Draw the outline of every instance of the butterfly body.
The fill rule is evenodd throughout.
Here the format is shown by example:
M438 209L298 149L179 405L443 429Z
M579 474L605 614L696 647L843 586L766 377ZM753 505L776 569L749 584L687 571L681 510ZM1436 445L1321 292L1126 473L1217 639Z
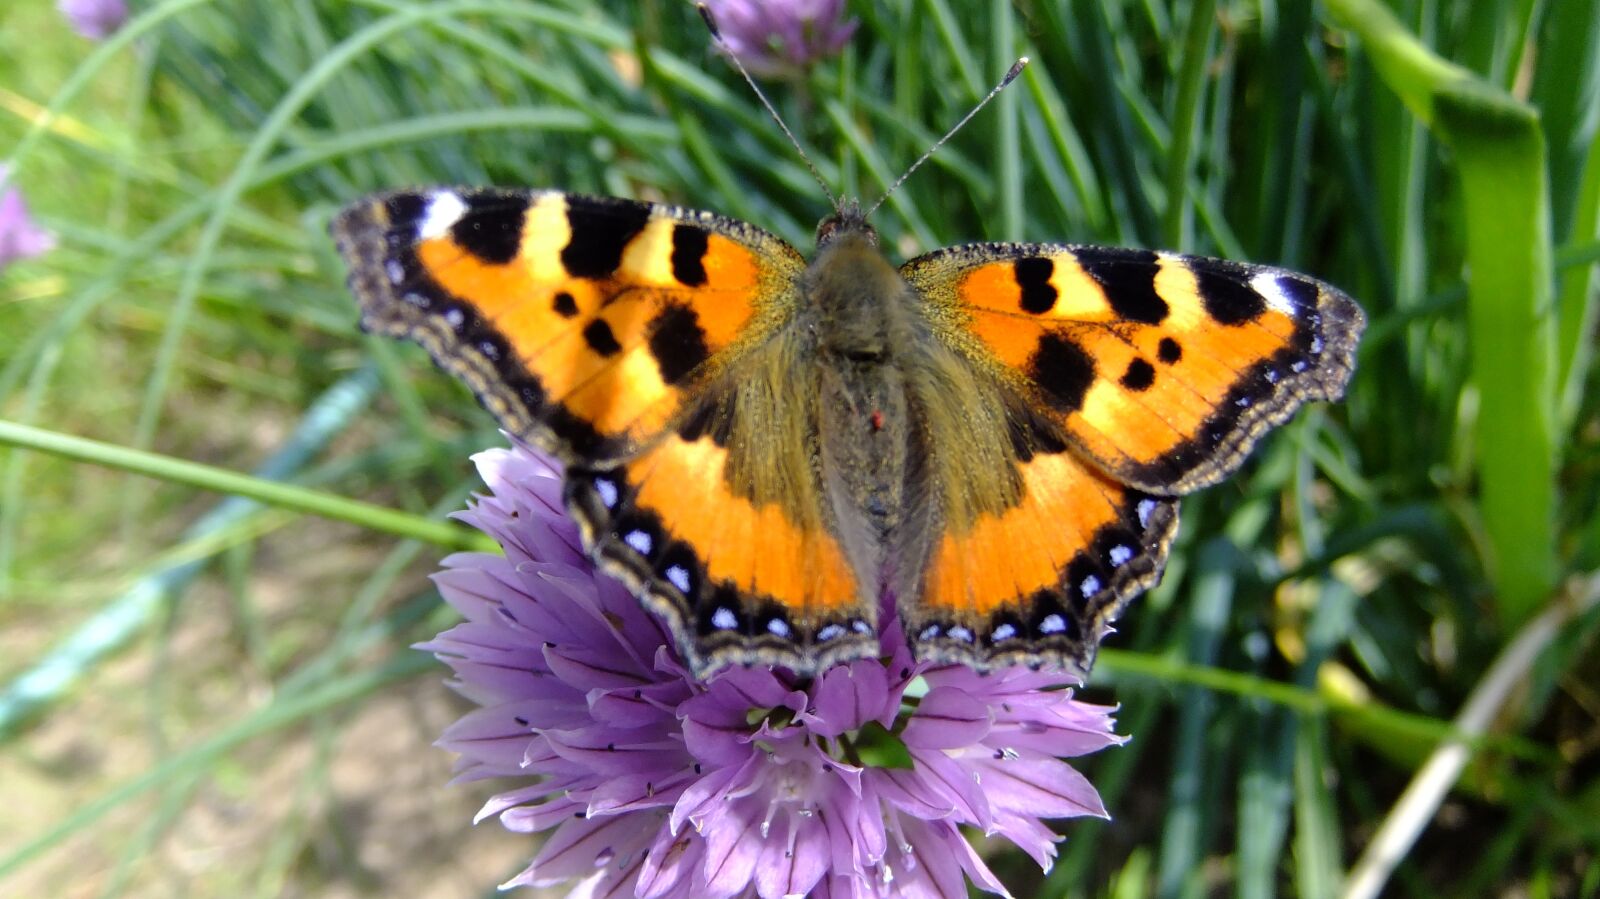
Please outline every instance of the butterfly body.
M896 268L853 206L822 223L812 261L754 226L694 210L548 191L434 190L381 195L353 205L333 225L369 330L414 339L468 384L508 431L550 450L568 465L566 497L592 554L671 624L685 658L703 674L731 661L781 664L803 673L877 652L881 597L891 595L917 656L981 666L1047 662L1086 675L1100 639L1127 601L1158 579L1177 520L1176 496L1216 481L1237 466L1256 439L1306 400L1337 398L1350 373L1361 312L1342 292L1289 271L1170 254L1049 244L976 244L936 251Z

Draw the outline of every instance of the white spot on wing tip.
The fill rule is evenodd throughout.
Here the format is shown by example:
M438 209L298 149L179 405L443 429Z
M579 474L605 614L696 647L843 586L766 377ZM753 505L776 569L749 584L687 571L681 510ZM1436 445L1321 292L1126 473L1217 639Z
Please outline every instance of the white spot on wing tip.
M467 210L467 204L456 194L449 191L438 191L431 196L418 230L419 237L423 239L434 239L444 236Z
M729 630L737 628L738 622L737 617L731 609L725 607L721 607L716 610L712 617L711 622L713 626L721 630Z
M1058 614L1051 614L1043 619L1039 626L1040 633L1045 634L1052 634L1064 632L1066 629L1066 622L1062 615Z
M773 618L768 621L766 625L768 632L775 636L782 638L786 638L791 635L791 630L788 624L782 620L777 618Z
M1269 307L1290 317L1297 317L1297 310L1295 305L1281 286L1280 276L1270 272L1261 272L1251 279L1250 286L1261 295Z
M604 507L608 509L615 508L619 498L619 490L617 485L614 481L604 478L595 478L593 483Z

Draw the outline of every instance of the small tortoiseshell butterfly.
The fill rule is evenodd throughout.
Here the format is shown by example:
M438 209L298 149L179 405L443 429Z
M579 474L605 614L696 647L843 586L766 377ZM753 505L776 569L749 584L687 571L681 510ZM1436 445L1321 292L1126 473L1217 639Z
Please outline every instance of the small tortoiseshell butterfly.
M420 342L441 366L463 379L506 429L556 455L566 466L565 498L592 555L669 622L684 656L700 676L737 661L782 665L803 674L879 652L880 597L889 590L916 657L974 665L1054 664L1085 678L1102 637L1127 602L1159 579L1177 522L1177 496L1213 484L1237 468L1258 438L1306 401L1341 397L1364 318L1352 299L1331 286L1286 270L1169 253L1058 244L983 243L942 249L893 268L857 205L844 205L819 225L814 259L748 223L679 207L550 191L434 189L381 194L349 206L331 225L368 330Z

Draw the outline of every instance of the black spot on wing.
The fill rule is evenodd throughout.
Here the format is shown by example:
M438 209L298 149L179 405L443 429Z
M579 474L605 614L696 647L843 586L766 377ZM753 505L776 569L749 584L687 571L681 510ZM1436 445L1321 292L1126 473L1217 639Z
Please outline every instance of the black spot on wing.
M572 318L578 315L579 311L572 293L561 291L554 296L553 309L556 313L564 318Z
M696 287L704 285L708 279L703 262L708 249L708 234L704 229L684 224L678 224L674 227L671 262L675 279L680 283L689 287Z
M467 200L467 209L451 227L451 235L455 242L474 257L486 263L503 265L511 262L519 253L527 206L525 201L510 197L493 196Z
M647 225L650 207L644 204L621 200L568 197L567 216L571 237L561 254L561 260L568 273L576 277L599 279L610 277L617 269L626 246Z
M1078 344L1063 334L1051 332L1040 337L1037 346L1028 363L1028 373L1038 386L1044 390L1051 405L1063 411L1075 411L1081 408L1085 395L1095 378L1095 367L1092 357Z
M1148 324L1160 324L1169 314L1169 306L1157 293L1154 282L1160 267L1159 257L1152 251L1097 247L1085 247L1074 251L1080 265L1102 288L1113 311L1123 319Z
M1023 311L1037 315L1049 312L1054 306L1058 297L1058 290L1049 282L1054 268L1053 261L1043 256L1017 259L1013 264L1015 278L1020 290L1020 307Z
M1143 358L1135 358L1128 365L1120 381L1123 386L1134 391L1145 391L1153 385L1155 374L1153 366Z
M656 361L664 383L674 386L682 381L708 358L709 354L704 332L698 322L698 316L691 308L680 304L668 304L652 321L649 328L649 348Z
M622 348L609 325L603 319L595 319L584 328L583 335L589 347L604 358L617 354Z
M1231 326L1242 325L1260 316L1266 309L1266 301L1260 294L1237 276L1223 273L1203 266L1195 269L1197 288L1206 311L1213 319L1222 324Z
M1180 361L1183 354L1181 344L1169 337L1163 337L1158 346L1158 358L1162 363L1170 365Z

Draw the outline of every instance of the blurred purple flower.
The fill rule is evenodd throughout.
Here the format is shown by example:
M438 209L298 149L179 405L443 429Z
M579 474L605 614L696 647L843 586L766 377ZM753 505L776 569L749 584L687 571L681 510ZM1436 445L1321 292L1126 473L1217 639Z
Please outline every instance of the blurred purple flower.
M0 270L16 260L40 255L54 248L56 242L53 234L37 225L31 217L20 191L8 185L9 173L5 166L0 166Z
M520 445L475 457L490 492L457 517L496 538L506 553L451 555L436 580L444 597L467 619L426 645L455 671L457 690L480 706L446 731L439 744L459 754L457 781L520 777L528 783L492 798L479 813L516 832L550 832L530 866L504 886L547 886L578 879L572 896L711 897L756 896L966 896L964 876L986 891L1006 892L958 829L963 825L1010 840L1048 869L1059 838L1040 819L1106 814L1094 786L1057 756L1076 756L1120 743L1107 708L1074 700L1063 675L1016 669L980 676L966 668L913 662L897 621L886 622L882 658L837 665L808 682L781 670L733 667L698 682L682 663L665 628L618 582L594 570L562 505L560 471L536 452Z
M843 20L844 0L706 0L727 48L752 72L770 75L794 74L824 56L837 53L853 34L858 24L855 20Z
M130 15L125 0L58 0L58 10L67 19L78 34L91 40L104 40L121 27Z

